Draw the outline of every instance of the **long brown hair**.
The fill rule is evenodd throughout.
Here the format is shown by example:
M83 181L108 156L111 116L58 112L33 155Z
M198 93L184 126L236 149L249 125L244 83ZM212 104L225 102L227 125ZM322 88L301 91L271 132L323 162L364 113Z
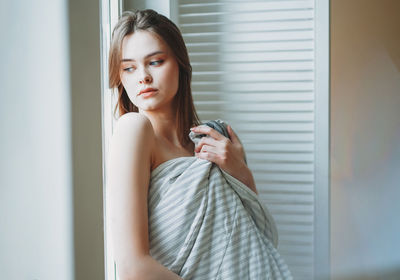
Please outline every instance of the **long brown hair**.
M175 118L180 144L186 146L189 142L188 132L191 126L200 124L200 122L194 106L191 90L191 81L192 71L186 46L182 37L181 33L176 25L166 17L152 10L148 9L147 10L129 11L125 11L120 18L113 31L109 55L109 88L118 88L118 102L115 108L114 115L119 108L119 117L129 112L138 112L138 109L130 100L122 84L120 77L120 68L122 56L122 44L124 37L133 33L138 30L149 31L155 33L163 39L172 51L179 66L179 84L176 96L174 97L173 104L176 114Z

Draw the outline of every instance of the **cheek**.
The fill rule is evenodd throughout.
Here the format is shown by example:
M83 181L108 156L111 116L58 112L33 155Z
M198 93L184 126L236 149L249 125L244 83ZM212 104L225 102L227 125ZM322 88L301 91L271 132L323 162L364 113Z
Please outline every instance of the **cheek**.
M179 82L179 67L176 65L171 65L167 71L166 72L165 79L168 83L172 91L173 88L175 92L178 88Z
M131 76L121 74L120 76L121 82L131 102L135 104L136 94L137 90L138 90L133 81L133 77L129 77Z
M125 89L126 89L127 84L127 80L125 75L122 73L120 73L120 78L121 82Z
M134 78L132 75L127 75L122 74L120 77L122 85L123 85L128 94L128 95L133 94L136 89L135 87Z

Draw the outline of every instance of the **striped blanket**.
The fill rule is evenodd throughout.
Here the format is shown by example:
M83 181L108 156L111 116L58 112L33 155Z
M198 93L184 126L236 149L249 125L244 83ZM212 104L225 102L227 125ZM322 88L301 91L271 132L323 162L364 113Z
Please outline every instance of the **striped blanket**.
M198 280L223 279L292 279L289 269L275 248L277 244L277 231L273 220L268 212L259 201L257 195L242 183L221 169L212 162L194 157L179 157L163 163L154 169L151 174L148 201L150 253L153 258L186 280L193 279Z

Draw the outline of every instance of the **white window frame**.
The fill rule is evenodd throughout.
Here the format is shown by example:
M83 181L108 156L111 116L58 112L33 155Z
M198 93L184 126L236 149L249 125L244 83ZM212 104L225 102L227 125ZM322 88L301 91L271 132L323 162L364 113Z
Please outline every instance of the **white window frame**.
M108 155L109 145L112 134L115 118L113 113L117 99L116 93L109 89L108 76L108 56L110 45L112 31L122 11L122 0L101 0L100 16L101 59L101 68L102 90L101 96L102 110L102 132L103 168L103 195L104 245L105 278L108 280L113 279L117 279L115 264L111 252L110 232L107 227L106 212L107 211L106 204L106 184L107 180L106 165L108 161Z

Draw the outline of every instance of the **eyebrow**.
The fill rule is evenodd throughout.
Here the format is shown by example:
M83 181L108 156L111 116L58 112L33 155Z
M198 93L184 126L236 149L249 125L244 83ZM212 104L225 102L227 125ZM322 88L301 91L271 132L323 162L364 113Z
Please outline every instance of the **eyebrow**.
M165 53L161 51L156 51L154 52L153 52L145 56L145 58L148 58L157 54L161 54ZM133 59L127 58L125 58L121 60L123 61L121 62L136 61Z

